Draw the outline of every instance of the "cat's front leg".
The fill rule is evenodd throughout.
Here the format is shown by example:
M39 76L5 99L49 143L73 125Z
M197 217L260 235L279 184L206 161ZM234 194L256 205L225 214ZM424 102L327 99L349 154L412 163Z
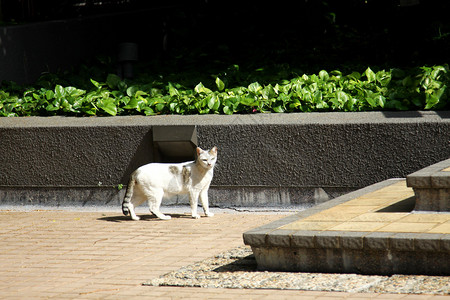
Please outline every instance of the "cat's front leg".
M191 214L193 218L198 219L200 218L200 216L197 212L197 210L199 194L198 192L190 192L189 198L190 202L191 210Z
M209 211L208 191L208 189L206 189L200 193L200 198L201 202L204 212L207 217L211 217L215 215Z

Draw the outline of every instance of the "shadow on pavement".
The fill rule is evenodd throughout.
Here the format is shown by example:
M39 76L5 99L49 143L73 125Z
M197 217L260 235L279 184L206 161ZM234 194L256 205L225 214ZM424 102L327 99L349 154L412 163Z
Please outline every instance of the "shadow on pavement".
M114 222L124 222L126 221L137 222L133 220L128 216L110 216L106 217L98 218L97 220L103 221ZM167 220L162 220L153 215L149 214L147 215L139 215L140 219L139 221L169 221ZM190 219L191 217L190 215L184 214L165 214L170 216L173 218L186 218Z

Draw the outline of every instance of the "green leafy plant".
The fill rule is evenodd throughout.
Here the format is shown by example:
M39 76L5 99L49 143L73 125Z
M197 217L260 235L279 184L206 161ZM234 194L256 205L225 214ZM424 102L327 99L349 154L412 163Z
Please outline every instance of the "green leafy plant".
M448 86L450 81L449 66L422 67L409 70L394 69L374 71L370 68L361 73L355 71L346 75L339 71L321 71L316 74L306 74L289 79L284 79L269 83L252 82L247 85L231 85L237 76L246 76L239 73L239 66L233 65L230 72L213 76L213 80L207 80L209 85L200 82L192 86L187 86L180 81L162 80L165 78L143 78L132 81L124 80L113 74L108 74L103 81L90 79L89 85L82 88L70 85L64 86L58 83L63 80L48 75L37 82L35 86L26 88L10 82L3 82L0 91L0 116L70 115L75 116L108 116L140 114L145 115L172 114L219 114L285 112L392 110L446 109L450 107Z

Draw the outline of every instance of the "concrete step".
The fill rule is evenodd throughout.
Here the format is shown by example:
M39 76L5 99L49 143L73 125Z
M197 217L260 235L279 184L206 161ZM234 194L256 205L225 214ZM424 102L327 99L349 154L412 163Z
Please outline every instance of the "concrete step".
M411 274L450 275L450 213L445 213L413 211L416 199L413 190L407 186L405 178L384 181L337 198L299 213L243 233L244 243L250 245L255 255L260 270L267 270L313 272L328 272L374 274Z
M420 211L443 211L450 212L450 159L447 159L420 170L407 176L407 185L413 188L416 198L415 210Z

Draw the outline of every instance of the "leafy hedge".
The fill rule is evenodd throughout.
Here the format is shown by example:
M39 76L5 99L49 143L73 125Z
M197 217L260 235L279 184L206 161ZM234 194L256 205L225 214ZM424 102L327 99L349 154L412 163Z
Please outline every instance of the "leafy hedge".
M275 83L262 83L254 82L246 86L231 86L232 76L239 71L239 66L233 66L234 72L223 73L217 76L210 86L206 86L201 82L194 86L184 86L180 83L154 79L144 83L136 81L122 80L116 75L110 73L102 83L91 78L89 87L64 86L60 84L54 84L41 78L34 87L24 88L10 82L4 82L0 88L0 116L72 115L77 116L129 115L138 114L146 115L169 114L223 114L269 112L287 112L339 111L450 109L450 92L447 87L450 83L449 67L445 65L404 70L396 69L375 72L369 67L362 74L357 72L345 75L338 71L321 71L317 74L299 76L288 80L280 80Z

